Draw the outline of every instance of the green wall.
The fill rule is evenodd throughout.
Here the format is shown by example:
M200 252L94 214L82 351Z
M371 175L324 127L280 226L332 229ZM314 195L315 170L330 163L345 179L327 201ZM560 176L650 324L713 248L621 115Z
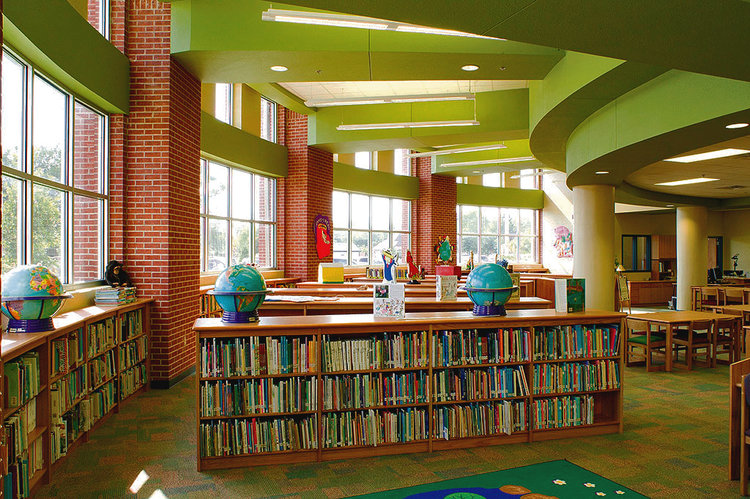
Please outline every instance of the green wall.
M417 199L419 195L419 183L416 177L396 175L391 173L360 169L353 166L335 162L333 172L333 189L366 194L407 199Z
M544 205L544 192L541 190L536 190L512 188L497 188L466 184L457 184L457 204L467 204L485 206L510 207L520 208L543 209Z

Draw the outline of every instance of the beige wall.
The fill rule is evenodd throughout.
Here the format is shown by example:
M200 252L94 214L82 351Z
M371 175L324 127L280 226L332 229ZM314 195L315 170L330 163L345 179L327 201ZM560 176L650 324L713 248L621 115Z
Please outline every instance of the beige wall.
M86 19L88 18L88 0L67 0L83 18Z
M731 256L737 253L739 254L738 265L738 270L745 270L745 272L750 273L750 223L750 210L739 210L723 212L724 257L724 269L732 269L732 263ZM710 218L709 221L709 235L715 235L712 230Z

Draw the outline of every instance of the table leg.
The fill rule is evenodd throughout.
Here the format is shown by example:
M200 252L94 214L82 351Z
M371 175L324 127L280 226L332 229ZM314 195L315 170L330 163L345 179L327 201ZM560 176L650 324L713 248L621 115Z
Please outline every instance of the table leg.
M673 346L672 342L673 332L673 325L668 322L667 327L665 359L665 371L669 373L672 369L672 354Z

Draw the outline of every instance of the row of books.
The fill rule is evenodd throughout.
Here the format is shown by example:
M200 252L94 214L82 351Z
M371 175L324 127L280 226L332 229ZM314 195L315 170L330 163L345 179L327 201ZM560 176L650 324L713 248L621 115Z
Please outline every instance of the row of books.
M425 440L429 438L429 416L427 410L419 408L403 408L395 410L376 410L334 413L327 413L323 415L322 431L322 441L325 448L330 448L369 445L376 446L381 444L410 442L414 441Z
M590 424L594 424L594 397L590 395L583 396L569 396L539 399L533 400L533 408L535 424L535 429L552 429Z
M134 393L146 383L147 379L147 372L145 363L142 363L124 371L120 375L120 388L121 398L124 399Z
M117 393L116 380L113 380L91 393L89 397L91 418L90 420L92 425L105 415L113 408L117 401Z
M317 370L317 341L310 337L279 338L269 337L251 337L247 338L218 339L214 338L201 340L201 376L208 377L253 376L271 374L313 372Z
M85 366L81 366L50 385L50 413L53 420L70 409L80 398L88 393L88 386Z
M23 456L27 449L29 444L28 439L28 434L36 428L36 422L37 418L36 409L36 399L33 399L11 416L6 419L4 423L4 428L6 437L8 454L8 462L13 462Z
M448 440L459 438L505 434L509 435L514 432L527 431L528 425L525 401L501 401L493 402L434 407L433 412L435 437Z
M133 311L127 312L121 315L120 332L120 342L125 341L133 337L138 336L143 333L142 310L138 309Z
M600 325L575 325L570 326L536 327L534 331L534 337L533 360L548 360L585 358L618 355L619 346L619 327L615 325L604 326Z
M90 429L91 415L91 406L89 400L85 399L60 416L52 418L52 423L50 429L50 456L53 463L67 454L69 446L75 442L82 434Z
M200 424L201 457L231 456L282 451L289 451L308 450L317 448L317 416L313 415L305 418L247 419L237 419L213 421Z
M3 457L7 460L8 468L8 473L4 478L3 486L5 497L29 497L29 481L36 471L44 466L42 443L43 439L39 438L29 443L28 436L36 427L36 399L34 398L5 420L3 429L5 433L6 453Z
M110 348L114 347L115 343L115 319L111 317L95 323L88 326L88 357L91 358Z
M527 396L529 391L523 366L505 367L492 367L484 368L443 370L433 373L433 380L434 392L436 401L472 400Z
M97 357L88 363L90 378L90 385L94 387L115 376L117 369L115 358L114 350L110 350L103 355Z
M589 362L577 362L534 365L533 381L534 393L539 394L599 390L619 388L620 384L619 364L614 360L601 360Z
M147 336L142 336L134 341L128 342L122 345L118 348L119 356L119 366L121 370L127 369L146 359L147 353Z
M323 406L325 410L336 410L362 408L389 405L427 403L429 399L428 386L428 374L424 371L412 371L414 372L327 376L323 376Z
M109 287L105 288L97 289L95 293L95 305L122 305L136 301L136 287Z
M324 372L379 369L425 367L428 363L428 331L411 332L382 333L382 335L358 339L344 339L332 338L328 335L324 335L323 340L322 363Z
M8 472L3 478L3 497L9 499L25 498L30 496L30 479L36 472L44 467L42 438L35 440L24 454L23 456L8 464Z
M230 416L238 416L255 414L308 411L316 411L318 406L317 391L317 378L304 377L293 377L289 378L275 379L266 378L262 379L204 382L200 383L201 417Z
M451 330L439 331L433 337L433 366L450 366L474 364L518 362L529 361L529 329L509 328L507 329L487 329Z
M84 360L84 348L82 330L75 330L64 336L51 341L51 352L52 360L51 364L52 376L67 372L72 367Z
M39 393L41 385L40 376L40 365L38 352L35 351L24 354L18 358L4 364L4 372L6 384L6 403L9 408L17 407L29 401Z

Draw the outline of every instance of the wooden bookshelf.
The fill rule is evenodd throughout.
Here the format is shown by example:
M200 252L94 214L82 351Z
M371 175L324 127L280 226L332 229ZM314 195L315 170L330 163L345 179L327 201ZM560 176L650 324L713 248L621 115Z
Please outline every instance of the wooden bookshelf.
M504 317L477 317L468 312L409 313L404 320L381 319L368 315L347 315L292 317L263 317L254 324L226 324L216 318L201 318L196 321L196 399L197 463L198 471L289 462L305 462L494 445L622 432L623 410L623 313L594 311L568 314L549 310L513 310ZM218 381L229 394L242 392L247 383L263 383L264 393L282 393L296 383L312 378L316 392L313 399L289 399L281 412L251 416L205 416L203 392ZM550 389L548 394L536 393L534 373L563 369L597 374L586 377L587 383ZM263 369L275 359L301 359L303 342L314 346L314 358L301 368L299 362L273 375ZM543 428L533 408L558 404L569 416L552 428ZM259 424L278 425L268 436L293 434L287 449L273 448ZM214 443L236 431L241 444L234 452ZM437 395L438 378L445 388L456 386L450 393L459 400L443 400ZM475 415L482 422L478 428L463 425L465 414ZM212 413L224 407L214 397L209 401ZM283 340L293 348L271 350ZM244 408L242 397L232 402ZM333 392L339 403L333 405ZM229 357L231 366L222 364Z
M39 360L39 392L33 397L36 413L35 427L26 434L28 446L41 441L41 468L34 471L28 479L28 495L33 495L37 488L50 481L53 471L59 467L66 455L88 441L89 434L104 423L109 415L118 412L119 406L125 399L148 388L150 320L151 299L140 299L127 305L90 307L63 314L53 319L55 329L44 333L32 333L2 334L3 347L0 365L3 373L3 386L7 385L5 366L29 355L37 355ZM88 339L90 328L110 323L112 336L110 344L90 353ZM25 402L16 407L8 407L8 399L3 390L2 405L3 445L8 445L6 423L30 402ZM91 412L94 400L101 396L96 393L111 384L112 396L107 408L95 417ZM123 383L130 369L138 369L147 375L127 396L123 395ZM120 364L120 350L141 339L143 349L130 348L138 357L130 356L133 365ZM94 364L111 355L107 371L95 387L93 381ZM74 417L82 424L76 431L69 427L65 434L65 447L61 449L61 428L66 428L64 420L71 424ZM9 472L7 459L0 468L4 481ZM63 452L53 453L55 447Z

